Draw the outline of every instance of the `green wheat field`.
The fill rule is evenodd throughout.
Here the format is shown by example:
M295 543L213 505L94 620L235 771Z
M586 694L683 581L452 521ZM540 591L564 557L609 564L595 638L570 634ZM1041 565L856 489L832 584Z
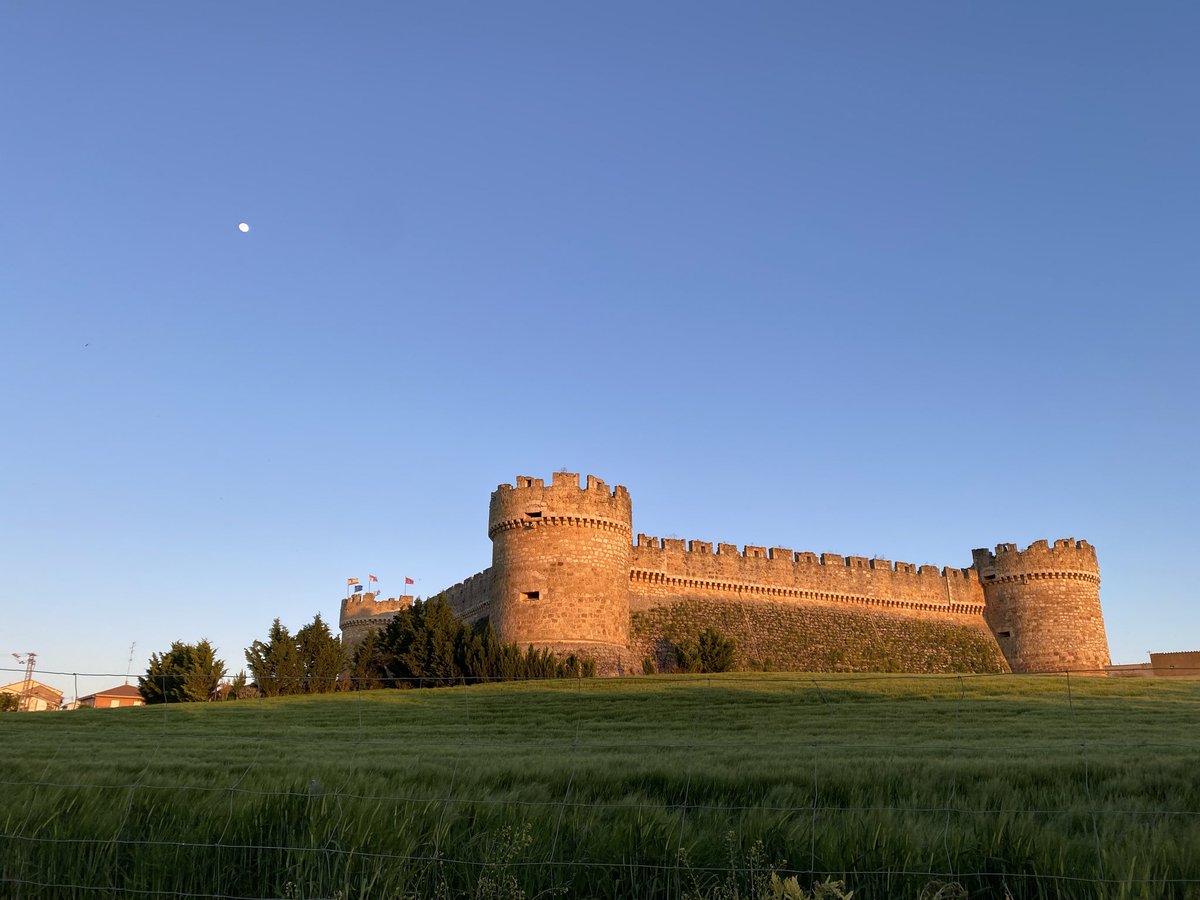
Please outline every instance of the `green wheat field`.
M784 890L789 875L803 891L858 898L1200 898L1200 683L1071 677L741 674L531 682L353 693L121 710L0 715L0 895L8 898L133 897L749 898L799 896Z

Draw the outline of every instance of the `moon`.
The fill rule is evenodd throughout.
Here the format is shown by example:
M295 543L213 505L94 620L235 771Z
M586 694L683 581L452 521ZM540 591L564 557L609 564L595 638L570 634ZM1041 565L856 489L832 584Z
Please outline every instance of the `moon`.
M249 232L250 228L248 224L243 222L238 225L239 232L245 233Z

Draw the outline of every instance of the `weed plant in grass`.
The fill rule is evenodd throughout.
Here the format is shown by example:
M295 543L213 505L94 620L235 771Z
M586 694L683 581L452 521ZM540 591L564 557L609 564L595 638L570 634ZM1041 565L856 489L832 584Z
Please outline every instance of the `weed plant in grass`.
M539 896L624 898L747 897L767 866L805 886L829 878L843 880L858 898L916 898L933 880L959 882L976 898L1186 898L1200 896L1200 684L1051 677L944 677L745 674L564 681L307 696L243 702L0 717L3 805L0 809L0 895L22 898L164 896L278 897Z

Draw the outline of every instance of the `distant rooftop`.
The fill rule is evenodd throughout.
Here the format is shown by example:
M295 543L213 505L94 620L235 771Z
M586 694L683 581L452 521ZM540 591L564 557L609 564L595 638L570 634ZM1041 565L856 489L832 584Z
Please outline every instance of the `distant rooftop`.
M98 697L141 698L140 690L134 686L124 684L108 689L99 691L79 698L80 701L91 699Z

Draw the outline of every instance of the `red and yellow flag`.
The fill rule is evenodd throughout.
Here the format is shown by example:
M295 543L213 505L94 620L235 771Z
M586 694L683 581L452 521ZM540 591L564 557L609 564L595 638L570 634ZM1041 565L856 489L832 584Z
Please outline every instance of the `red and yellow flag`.
M355 585L359 583L359 578L347 578L347 585Z

